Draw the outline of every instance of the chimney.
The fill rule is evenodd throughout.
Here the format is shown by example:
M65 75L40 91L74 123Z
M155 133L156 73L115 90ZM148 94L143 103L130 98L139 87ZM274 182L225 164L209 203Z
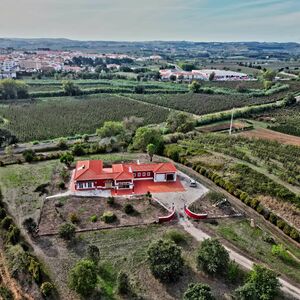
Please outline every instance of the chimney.
M140 160L138 158L137 163L139 166L140 164Z

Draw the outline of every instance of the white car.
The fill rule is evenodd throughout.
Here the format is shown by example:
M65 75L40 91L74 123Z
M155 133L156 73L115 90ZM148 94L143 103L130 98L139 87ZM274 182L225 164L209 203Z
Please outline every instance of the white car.
M191 179L190 182L190 187L196 187L197 186L197 182L195 180Z

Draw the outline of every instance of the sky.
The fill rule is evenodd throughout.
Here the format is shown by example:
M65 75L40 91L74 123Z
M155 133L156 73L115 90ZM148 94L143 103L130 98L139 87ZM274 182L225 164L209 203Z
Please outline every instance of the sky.
M56 37L84 40L120 40L124 41L167 40L216 41L271 41L286 42L291 41L300 42L300 0L0 0L0 37L21 37L25 38Z

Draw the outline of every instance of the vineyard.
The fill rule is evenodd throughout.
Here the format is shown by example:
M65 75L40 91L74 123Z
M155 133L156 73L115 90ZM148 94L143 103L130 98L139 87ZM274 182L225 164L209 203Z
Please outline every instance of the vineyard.
M49 98L43 101L38 100L34 103L21 104L17 105L2 105L0 108L0 115L9 121L5 126L22 141L42 140L65 136L88 133L92 133L107 120L122 120L124 117L133 116L143 117L146 124L153 124L163 122L166 118L169 112L168 110L163 108L150 106L146 104L140 103L121 97L103 94L80 97L69 97Z
M173 109L184 111L200 115L221 111L232 109L234 107L236 108L245 106L266 103L273 101L267 97L258 97L256 98L245 95L218 95L198 94L186 93L188 94L156 95L132 95L131 97L135 99L140 101L154 104Z

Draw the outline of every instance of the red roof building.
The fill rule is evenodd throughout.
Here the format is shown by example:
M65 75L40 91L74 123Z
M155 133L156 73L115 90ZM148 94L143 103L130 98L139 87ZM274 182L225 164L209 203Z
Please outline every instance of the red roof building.
M88 160L84 161L78 161L73 176L74 185L76 190L112 189L118 190L123 189L134 189L134 182L140 180L151 180L154 182L175 182L177 178L177 168L171 163L138 163L114 164L109 168L104 168L102 160Z

